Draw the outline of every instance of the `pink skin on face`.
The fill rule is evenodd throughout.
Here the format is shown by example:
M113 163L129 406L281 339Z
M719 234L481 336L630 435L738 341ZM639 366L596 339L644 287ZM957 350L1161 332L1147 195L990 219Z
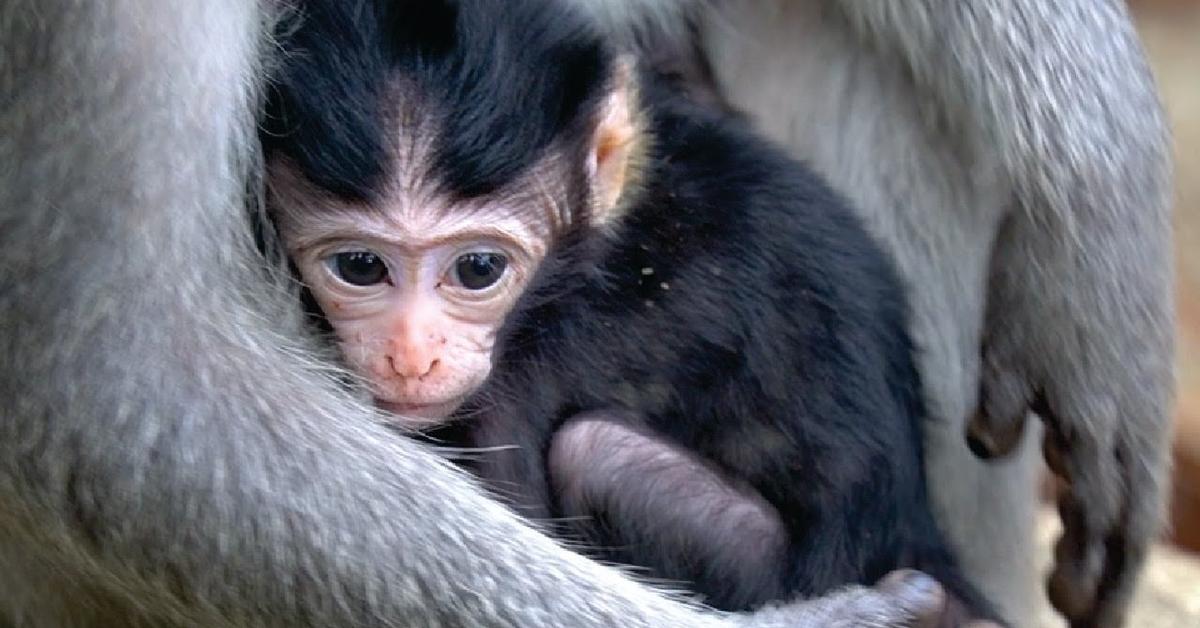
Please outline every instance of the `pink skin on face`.
M366 376L381 408L418 419L438 420L449 414L487 377L491 363L490 355L495 333L511 303L508 297L519 270L508 268L499 282L485 290L473 291L456 284L453 274L456 258L474 252L502 253L501 242L478 236L458 238L447 244L410 243L402 246L375 237L335 243L335 248L314 250L314 261L303 274L340 339L342 351L354 370ZM387 279L377 284L362 287L349 284L337 276L329 257L350 250L371 251L387 268ZM504 253L506 259L518 254Z
M342 350L352 369L367 380L378 405L397 414L398 423L418 428L437 425L483 383L491 371L494 337L569 213L566 206L568 171L575 166L556 154L547 155L512 182L484 198L465 201L447 198L427 167L434 162L431 143L439 131L436 118L413 114L396 116L400 123L393 172L379 191L382 197L369 203L354 203L331 196L312 185L282 158L268 165L268 182L273 208L285 243L302 276L338 336ZM636 121L627 89L615 90L602 109L584 170L591 185L593 204L586 213L593 227L603 227L621 212L618 201L629 178L629 166L638 147ZM456 271L464 254L498 255L505 260L504 272L495 283L483 287L466 285ZM386 278L357 285L338 275L338 255L370 252L386 269ZM618 72L624 85L630 72Z
M351 368L365 379L379 407L396 414L398 423L418 429L440 423L483 383L490 371L495 334L544 253L549 236L546 220L531 220L529 208L538 199L502 197L475 204L440 204L435 196L399 193L369 209L313 193L290 168L277 163L271 168L272 191L286 208L279 219L284 239L303 279L338 336L341 349ZM502 269L487 286L463 280L463 260L473 256L503 260Z

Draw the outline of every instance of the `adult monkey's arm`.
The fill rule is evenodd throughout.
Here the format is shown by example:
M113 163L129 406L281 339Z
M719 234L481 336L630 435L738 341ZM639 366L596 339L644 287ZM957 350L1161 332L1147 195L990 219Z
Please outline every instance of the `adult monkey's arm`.
M987 283L977 415L970 432L989 455L1006 454L1017 446L1030 408L1046 420L1047 460L1070 483L1061 504L1065 527L1049 589L1053 603L1077 626L1120 626L1149 544L1160 528L1165 492L1173 376L1173 322L1169 143L1157 92L1125 3L1118 0L927 2L913 4L840 2L851 31L904 61L925 108L968 162L964 175L999 178L1008 205L999 215Z
M986 466L972 460L961 441L966 419L975 416L971 431L979 449L1000 455L1017 447L1028 408L1045 418L1050 463L1070 481L1062 506L1067 533L1058 549L1050 597L1076 626L1121 626L1147 546L1159 530L1168 462L1174 329L1171 275L1169 146L1162 109L1127 7L1119 0L1012 0L879 2L782 0L771 2L730 2L729 23L710 22L706 34L720 88L847 192L894 251L913 288L914 334L923 350L922 369L932 415L926 434L931 495L968 568L1018 621L1032 605L1032 481L1037 468L1036 442L1013 459ZM766 60L762 52L776 48L787 60Z
M303 339L294 294L269 278L253 244L242 201L253 159L254 94L267 18L255 1L163 2L156 0L8 0L0 5L0 510L0 623L37 626L189 625L368 626L900 626L906 609L937 602L937 592L908 585L859 590L748 616L723 616L681 603L560 548L483 495L472 483L417 444L388 434L372 421L371 411L343 394Z

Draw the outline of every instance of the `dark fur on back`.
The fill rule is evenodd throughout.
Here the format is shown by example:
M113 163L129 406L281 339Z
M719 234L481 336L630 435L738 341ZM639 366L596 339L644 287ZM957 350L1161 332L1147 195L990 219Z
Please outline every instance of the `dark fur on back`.
M646 426L752 486L780 513L790 535L786 590L815 595L849 582L871 582L898 566L929 570L981 613L987 606L959 576L931 516L924 488L919 423L924 414L906 321L906 298L896 271L841 199L817 177L732 118L694 103L648 75L640 83L651 140L639 192L614 230L592 230L577 219L552 250L500 336L493 377L465 409L462 422L436 436L465 444L521 446L483 457L476 470L535 518L556 514L546 478L545 454L550 438L564 420L581 411L622 407L643 418ZM305 3L307 17L288 45L298 53L272 100L276 124L266 136L268 148L293 158L306 176L329 191L353 198L370 199L390 163L382 138L393 132L381 86L403 79L441 120L435 172L444 187L461 196L482 195L517 176L548 150L577 150L614 67L613 54L585 23L563 6L544 0L464 0L460 2L354 3L369 15L360 19L346 3ZM761 602L752 587L711 574L695 583L717 607L740 608ZM580 166L573 198L583 198Z
M597 268L578 261L595 253L580 253L570 241L551 255L525 301L510 318L493 380L477 402L481 419L506 426L485 445L515 441L524 445L517 453L498 452L482 467L503 492L527 481L514 498L519 504L554 502L536 466L556 426L576 412L611 407L633 410L654 430L752 485L779 511L793 538L787 589L815 595L847 582L871 582L896 567L918 567L933 572L980 609L986 607L958 576L930 513L924 486L919 424L924 412L906 321L906 298L895 269L842 200L819 179L736 122L648 84L643 93L654 139L646 190L630 210ZM760 601L708 590L710 603L737 609ZM721 583L720 573L702 584ZM534 516L556 514L531 508Z

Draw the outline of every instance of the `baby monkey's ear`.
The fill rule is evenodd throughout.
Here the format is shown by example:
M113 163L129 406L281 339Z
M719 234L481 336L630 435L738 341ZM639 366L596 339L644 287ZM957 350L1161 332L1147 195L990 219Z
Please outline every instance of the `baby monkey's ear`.
M607 92L599 109L588 157L588 173L594 201L590 218L594 226L603 226L618 218L631 190L636 187L645 140L637 103L635 67L632 59L627 57L617 61Z

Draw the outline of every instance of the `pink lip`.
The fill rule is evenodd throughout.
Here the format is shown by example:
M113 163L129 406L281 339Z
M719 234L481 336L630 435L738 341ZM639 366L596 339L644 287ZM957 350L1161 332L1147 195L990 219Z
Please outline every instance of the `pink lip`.
M401 412L418 411L436 407L440 404L388 404L394 409Z
M376 399L376 404L380 407L395 414L412 416L424 418L442 418L453 410L456 406L455 401L450 401L435 403L416 403L394 402Z

